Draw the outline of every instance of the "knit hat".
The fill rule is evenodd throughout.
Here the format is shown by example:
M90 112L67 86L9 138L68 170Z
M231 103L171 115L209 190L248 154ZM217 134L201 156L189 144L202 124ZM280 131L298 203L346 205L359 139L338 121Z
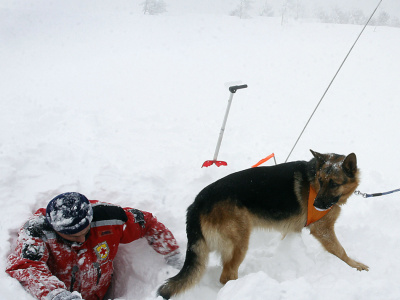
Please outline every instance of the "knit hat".
M59 194L49 202L46 209L46 218L48 222L53 228L56 231L65 234L75 234L85 229L91 222L93 218L93 211L90 203L84 195L74 192Z

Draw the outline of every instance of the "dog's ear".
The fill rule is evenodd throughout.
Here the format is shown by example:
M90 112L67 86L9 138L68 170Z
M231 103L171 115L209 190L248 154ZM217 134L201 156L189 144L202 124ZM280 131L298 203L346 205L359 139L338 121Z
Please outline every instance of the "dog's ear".
M346 174L347 175L352 178L354 177L357 171L357 159L355 154L353 153L352 153L348 155L343 162L342 167Z
M310 149L310 150L312 154L317 160L319 162L322 164L326 162L326 159L324 155L314 151Z
M326 157L324 155L314 151L310 149L310 150L312 154L316 160L316 166L317 170L321 168L324 163L325 165L326 161Z

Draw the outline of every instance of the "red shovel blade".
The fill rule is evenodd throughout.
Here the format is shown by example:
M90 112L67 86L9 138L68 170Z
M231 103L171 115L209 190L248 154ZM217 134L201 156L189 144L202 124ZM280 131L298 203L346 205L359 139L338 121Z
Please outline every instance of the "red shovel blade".
M227 163L224 161L208 160L203 163L202 167L208 167L212 165L213 164L214 164L218 167L223 166L227 166Z

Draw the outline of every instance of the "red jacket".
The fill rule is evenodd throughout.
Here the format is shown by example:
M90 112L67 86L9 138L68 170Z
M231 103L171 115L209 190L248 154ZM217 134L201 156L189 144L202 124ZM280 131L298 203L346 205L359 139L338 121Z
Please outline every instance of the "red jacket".
M114 205L91 200L93 211L93 219L91 223L91 228L84 243L73 243L61 238L47 223L45 217L46 212L44 208L38 210L35 214L20 230L16 249L8 258L7 273L18 280L30 293L39 299L51 299L52 295L58 293L57 289L63 289L80 292L84 300L94 300L103 299L110 285L113 271L112 263L120 243L129 243L140 238L145 237L154 250L163 255L168 254L179 248L171 232L150 213L130 208L123 208Z

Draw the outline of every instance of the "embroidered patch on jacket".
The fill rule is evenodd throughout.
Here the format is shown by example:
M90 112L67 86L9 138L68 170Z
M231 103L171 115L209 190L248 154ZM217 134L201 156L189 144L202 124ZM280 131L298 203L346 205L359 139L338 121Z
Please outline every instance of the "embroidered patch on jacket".
M108 245L106 241L103 242L99 244L94 247L94 250L99 260L103 261L107 259L109 255L110 250Z
M130 211L133 215L135 220L135 223L139 223L139 225L143 228L145 228L145 221L143 212L142 212L139 210L135 209L131 209Z

